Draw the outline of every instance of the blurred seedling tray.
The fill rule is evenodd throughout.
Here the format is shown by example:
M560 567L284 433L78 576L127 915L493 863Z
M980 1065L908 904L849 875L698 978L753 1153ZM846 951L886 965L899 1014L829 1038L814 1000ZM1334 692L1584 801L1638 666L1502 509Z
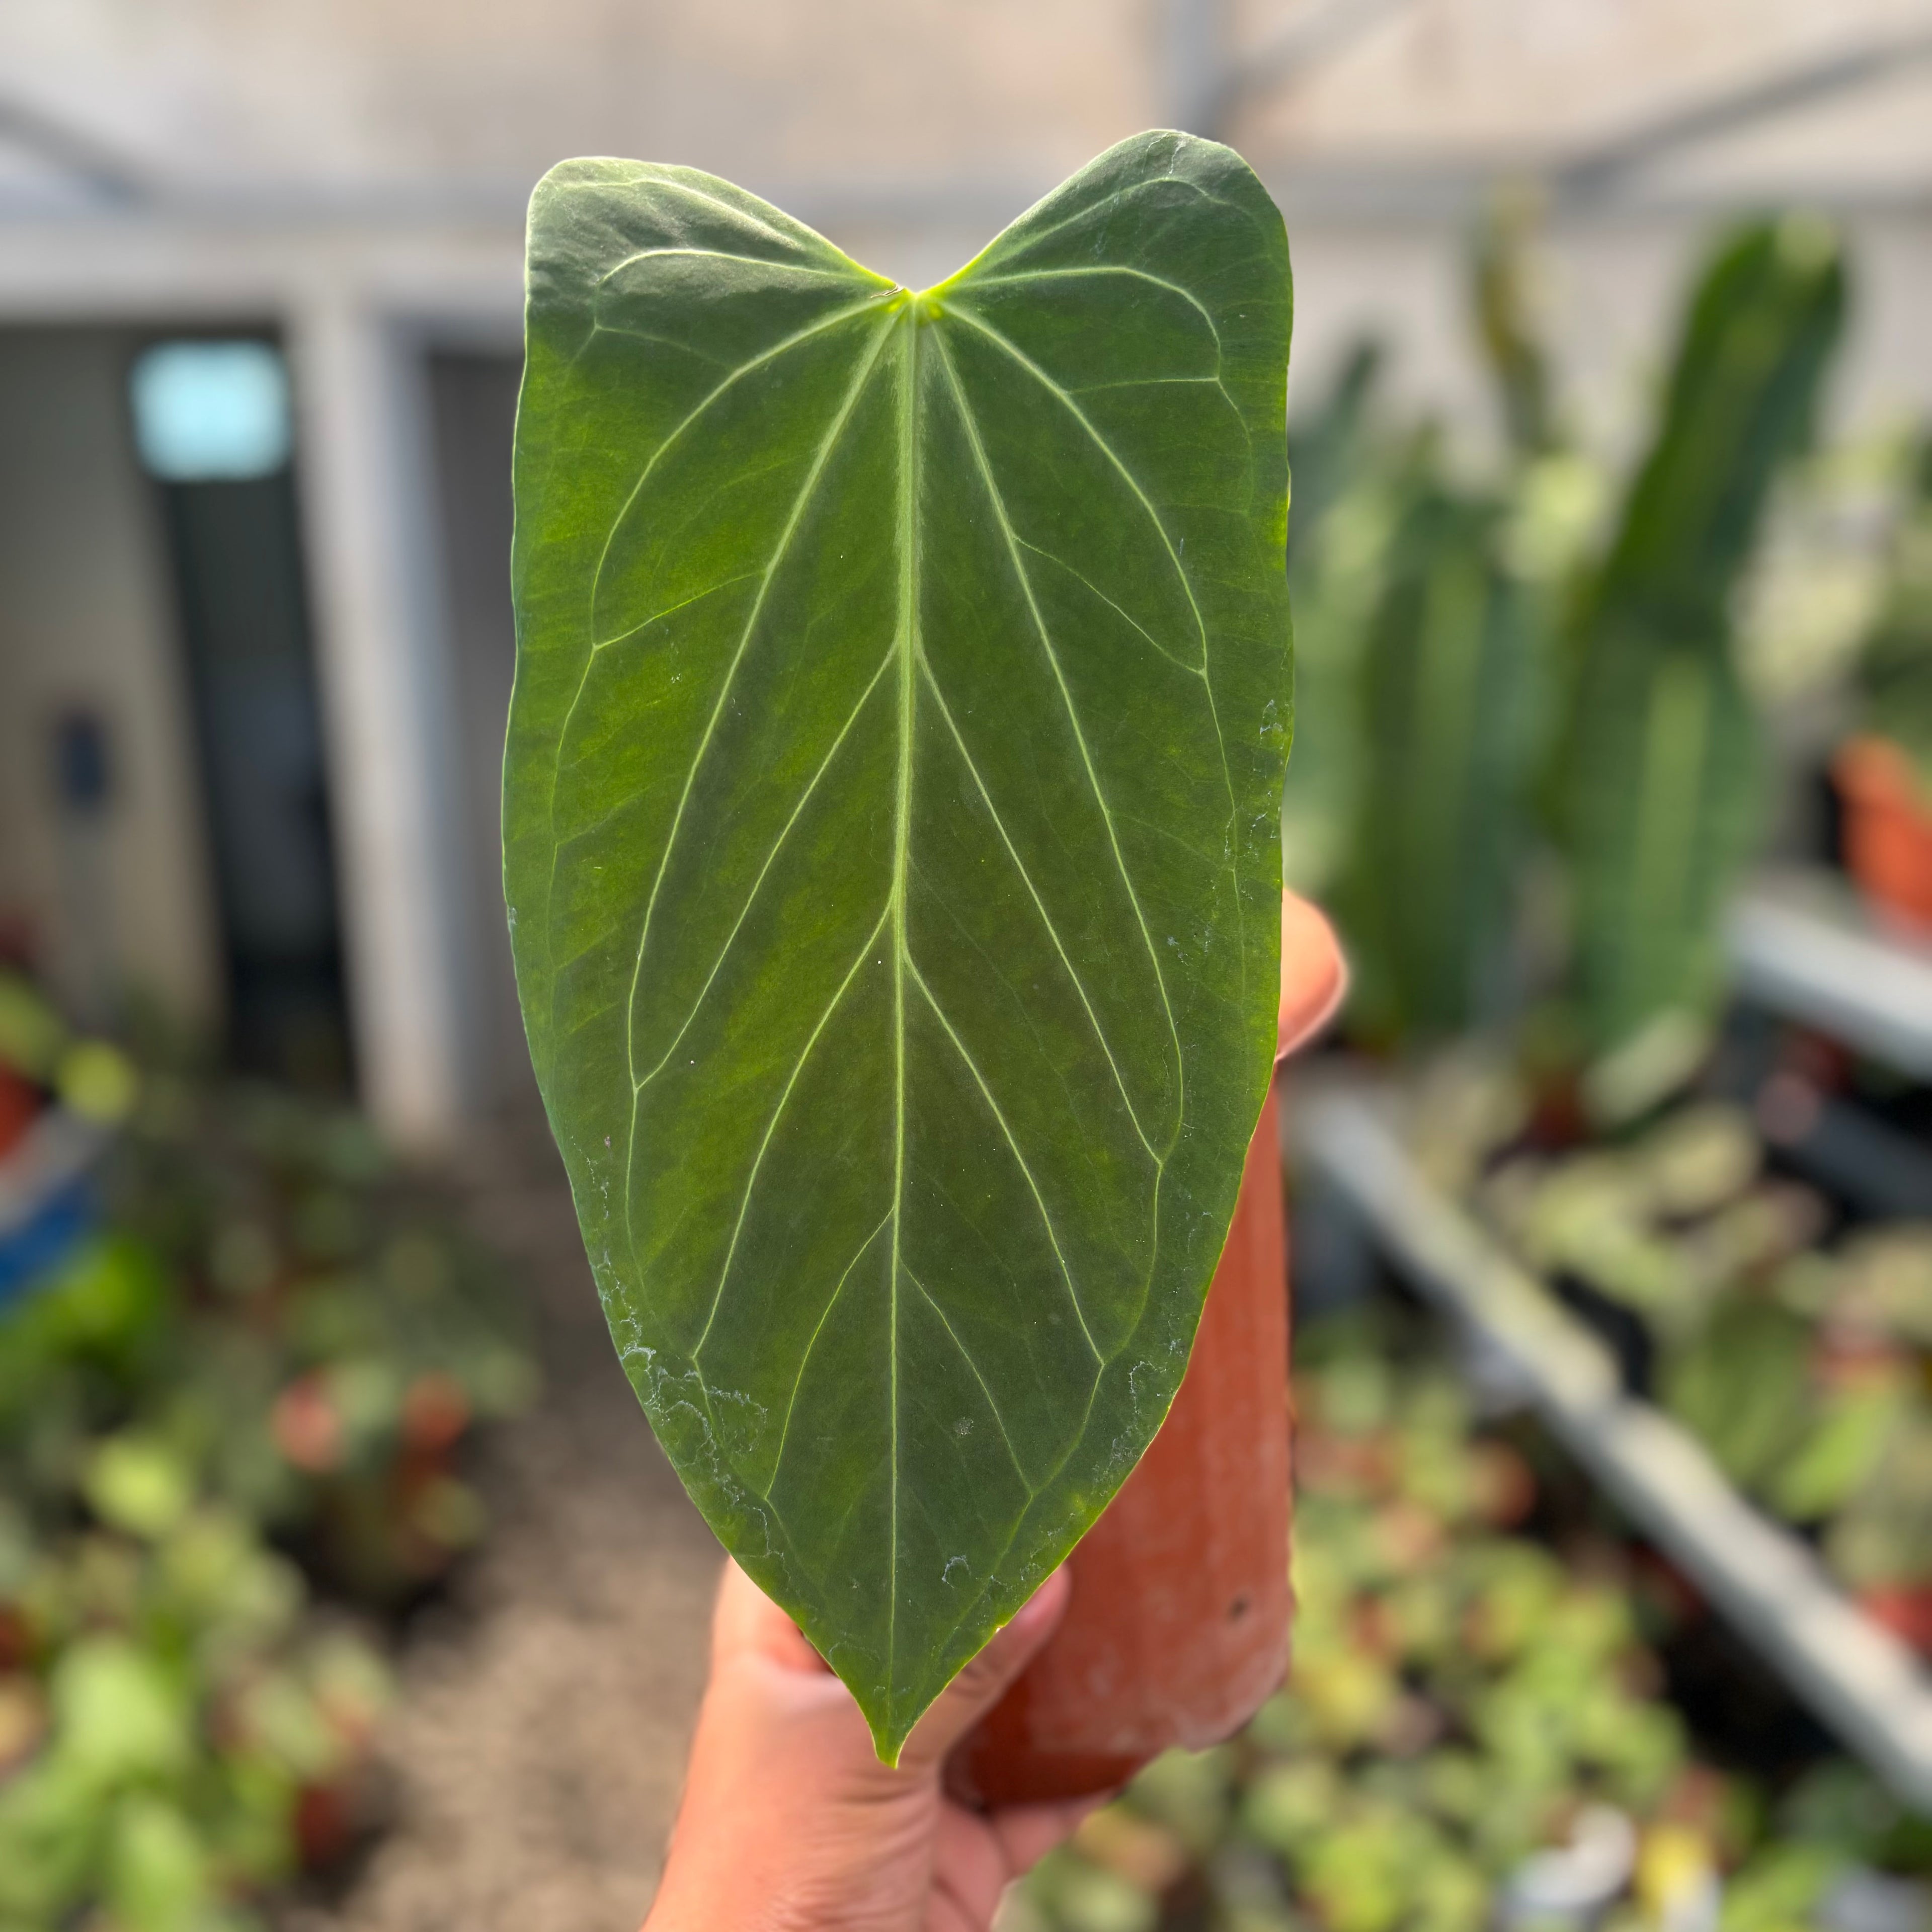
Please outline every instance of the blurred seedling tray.
M1903 1642L1860 1610L1799 1535L1767 1517L1738 1492L1702 1446L1673 1419L1633 1391L1612 1348L1422 1171L1405 1142L1401 1096L1388 1085L1342 1080L1304 1093L1286 1115L1298 1173L1336 1196L1367 1228L1376 1245L1405 1280L1469 1336L1483 1357L1500 1363L1592 1480L1686 1575L1808 1708L1914 1809L1932 1816L1932 1678Z

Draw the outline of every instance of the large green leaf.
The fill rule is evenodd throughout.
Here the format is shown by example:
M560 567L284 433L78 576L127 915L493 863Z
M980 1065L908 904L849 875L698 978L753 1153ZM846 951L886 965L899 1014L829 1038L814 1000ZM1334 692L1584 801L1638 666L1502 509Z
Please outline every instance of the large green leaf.
M564 164L538 186L530 212L527 359L516 448L518 669L506 770L506 884L530 1042L614 1338L646 1411L706 1519L853 1689L889 1757L930 1700L1089 1526L1151 1438L1174 1393L1230 1216L1272 1055L1278 963L1279 801L1290 723L1283 421L1291 286L1280 218L1252 173L1224 148L1158 133L1102 155L940 286L914 296L739 188L689 170L599 159Z

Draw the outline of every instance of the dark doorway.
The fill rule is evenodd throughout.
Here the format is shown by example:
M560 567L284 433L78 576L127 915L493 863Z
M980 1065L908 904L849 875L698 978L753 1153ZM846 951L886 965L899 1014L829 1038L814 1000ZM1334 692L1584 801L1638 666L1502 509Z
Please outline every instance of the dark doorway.
M237 1068L310 1088L346 1092L352 1078L338 900L290 428L286 376L274 344L258 338L155 344L135 360L131 385L137 448L158 492L197 734L228 980L228 1054Z

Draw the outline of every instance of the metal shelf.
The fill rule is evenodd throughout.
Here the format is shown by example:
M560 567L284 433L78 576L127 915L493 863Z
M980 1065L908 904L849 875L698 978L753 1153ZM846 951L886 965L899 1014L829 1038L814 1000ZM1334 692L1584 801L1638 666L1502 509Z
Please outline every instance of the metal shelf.
M1802 872L1768 875L1738 898L1727 922L1726 940L1737 990L1742 995L1792 1019L1816 1027L1857 1050L1918 1078L1932 1078L1932 945L1880 928L1848 890L1826 873Z
M1932 1680L1904 1645L1864 1616L1830 1579L1806 1544L1744 1502L1692 1437L1654 1407L1628 1394L1607 1350L1416 1168L1394 1129L1391 1096L1374 1090L1310 1094L1292 1111L1293 1138L1303 1171L1318 1174L1366 1221L1380 1246L1415 1287L1507 1360L1529 1397L1578 1461L1644 1532L1663 1548L1826 1724L1916 1809L1932 1814Z

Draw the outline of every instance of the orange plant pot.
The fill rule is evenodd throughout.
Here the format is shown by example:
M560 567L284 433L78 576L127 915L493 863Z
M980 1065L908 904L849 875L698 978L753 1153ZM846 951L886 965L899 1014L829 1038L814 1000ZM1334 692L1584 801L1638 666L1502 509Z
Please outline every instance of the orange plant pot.
M1270 1090L1249 1147L1237 1207L1180 1388L1162 1429L1127 1480L1069 1559L1073 1588L1066 1617L1052 1641L961 1748L950 1780L961 1796L990 1806L1073 1797L1115 1788L1167 1748L1204 1748L1238 1730L1280 1684L1286 1672L1292 1605L1288 1574L1290 1490L1287 1258L1276 1097ZM1332 1014L1344 988L1340 956L1325 921L1303 901L1286 900L1279 1052L1299 1045Z
M1833 776L1844 808L1844 841L1847 864L1858 887L1875 910L1914 926L1932 928L1932 809L1921 790L1912 762L1899 747L1880 736L1861 736L1844 744L1833 763Z

